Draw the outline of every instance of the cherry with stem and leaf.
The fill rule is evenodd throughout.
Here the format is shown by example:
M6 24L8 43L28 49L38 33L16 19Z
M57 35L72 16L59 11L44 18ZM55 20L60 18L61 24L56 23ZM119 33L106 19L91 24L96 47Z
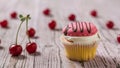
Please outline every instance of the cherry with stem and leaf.
M18 56L22 53L22 49L23 50L21 45L18 44L18 35L21 27L24 22L26 22L26 32L28 29L28 20L32 19L30 17L30 15L28 15L24 17L22 16L24 15L19 15L21 22L19 26L17 31L15 44L13 44L9 47L9 51L12 56ZM31 42L30 39L30 38L27 34L29 42L29 43L26 44L26 48L27 52L31 54L32 53L36 52L37 46L35 42Z
M33 34L32 37L34 35L32 31L30 32L29 33L28 26L28 20L31 19L29 15L27 15L26 20L26 30L29 42L26 44L26 49L29 54L34 53L36 52L37 48L37 44L35 42L31 42L30 39L31 36L29 35ZM34 30L34 32L35 32L35 31ZM32 33L31 34L31 32L32 32Z

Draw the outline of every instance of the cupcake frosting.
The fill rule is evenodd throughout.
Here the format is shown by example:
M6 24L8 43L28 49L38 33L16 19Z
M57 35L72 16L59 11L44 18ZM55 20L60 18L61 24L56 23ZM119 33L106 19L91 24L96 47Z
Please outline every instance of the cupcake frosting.
M74 22L69 24L64 28L63 28L62 32L63 32L65 36L91 36L97 33L97 31L98 31L96 27L93 23L79 22Z
M76 44L86 45L90 45L95 43L99 43L100 39L100 37L99 33L97 33L91 36L87 36L79 37L74 37L62 35L61 37L65 39L64 40L63 43L66 44L70 43L71 45ZM66 41L65 42L65 40L66 40Z

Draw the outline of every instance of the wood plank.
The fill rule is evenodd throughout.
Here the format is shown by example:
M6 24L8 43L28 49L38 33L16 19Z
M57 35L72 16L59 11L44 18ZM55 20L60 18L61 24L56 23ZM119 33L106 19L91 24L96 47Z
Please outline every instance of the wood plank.
M25 0L18 1L16 0L12 0L9 2L6 0L2 0L0 3L0 20L7 19L9 22L10 29L2 29L0 26L0 40L2 37L2 42L0 45L0 68L119 68L120 66L120 48L119 44L116 39L117 36L120 32L119 21L120 13L119 5L120 7L119 0L114 1L110 0L111 1L105 0L98 1L94 0L93 1L85 0L79 0L75 1L65 0L66 1L60 0L53 1L45 0L33 0L35 1ZM62 34L61 29L67 24L71 22L67 19L67 16L72 13L75 13L77 16L77 20L80 21L88 21L92 22L98 26L101 34L101 41L98 47L96 57L92 60L86 62L82 62L74 61L70 60L66 57L63 44L61 43L59 38ZM25 23L24 23L22 28L20 32L21 32L19 36L19 44L21 44L24 50L22 53L19 57L11 57L8 50L9 50L9 46L14 43L15 36L18 25L20 22L18 19L14 20L9 17L9 13L13 11L17 11L19 13L24 14L28 13L31 15L32 19L30 20L29 27L34 27L36 30L36 36L40 37L36 39L31 39L31 40L36 42L38 46L37 52L35 54L31 55L28 54L25 49L26 44L28 41L27 37L25 35ZM115 21L115 27L117 27L117 29L113 29L111 30L107 29L105 25L107 20L110 20L108 19ZM53 31L48 28L48 23L53 19L57 21L57 30ZM52 12L51 13L55 16L49 17L45 16L41 13L46 7L50 8ZM89 15L89 11L93 9L97 9L99 14L98 13L99 17L98 18L94 18Z

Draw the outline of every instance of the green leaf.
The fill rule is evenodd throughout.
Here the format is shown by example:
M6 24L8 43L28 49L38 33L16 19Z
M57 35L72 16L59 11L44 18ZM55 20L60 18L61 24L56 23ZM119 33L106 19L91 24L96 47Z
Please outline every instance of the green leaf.
M21 21L24 22L25 20L25 18L21 18Z
M23 15L20 14L19 17L22 18L23 18Z

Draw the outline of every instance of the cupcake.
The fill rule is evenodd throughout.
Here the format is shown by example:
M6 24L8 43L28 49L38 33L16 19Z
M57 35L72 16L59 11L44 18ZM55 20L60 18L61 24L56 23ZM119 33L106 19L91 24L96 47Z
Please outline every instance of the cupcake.
M71 23L66 26L65 25L65 29L64 27L62 31L63 32L62 37L61 35L60 39L65 48L66 54L67 57L72 60L82 61L86 61L94 58L95 56L97 47L100 40L100 38L98 30L94 24L93 23L81 22L75 22Z

